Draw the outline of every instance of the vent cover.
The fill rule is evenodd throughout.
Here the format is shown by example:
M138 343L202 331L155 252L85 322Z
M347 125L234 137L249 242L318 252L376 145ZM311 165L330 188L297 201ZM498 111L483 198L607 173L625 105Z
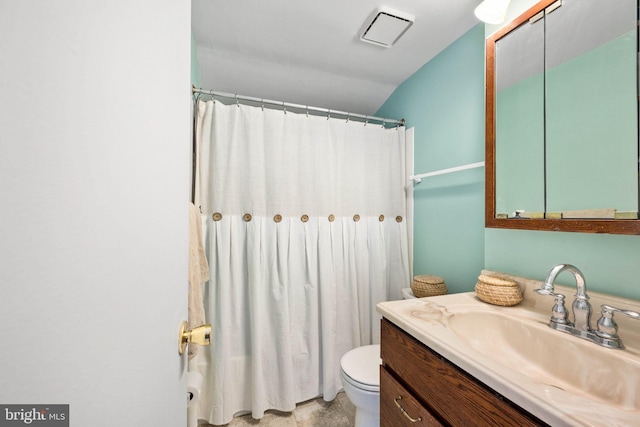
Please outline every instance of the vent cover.
M411 15L391 9L382 7L371 15L370 19L366 22L362 30L360 39L363 41L388 48L395 44L400 37L411 27L415 18Z

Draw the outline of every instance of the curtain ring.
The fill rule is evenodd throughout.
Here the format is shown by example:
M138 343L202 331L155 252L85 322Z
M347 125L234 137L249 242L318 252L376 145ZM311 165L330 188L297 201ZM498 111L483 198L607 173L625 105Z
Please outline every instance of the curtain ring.
M368 123L368 115L365 115L365 120L364 125L365 127Z
M235 98L237 107L240 108L238 96L236 93Z
M329 120L331 118L330 113L331 115L331 111L332 110L328 109L327 114L327 120Z
M261 99L261 110L264 111L264 99Z
M308 105L305 106L306 115L307 119L309 116L309 109Z
M383 117L382 126L383 130L385 127L386 118L385 120Z
M282 102L283 109L285 116L287 113L287 111L285 103L286 102Z
M350 115L349 111L347 114L346 123L350 122L349 121Z

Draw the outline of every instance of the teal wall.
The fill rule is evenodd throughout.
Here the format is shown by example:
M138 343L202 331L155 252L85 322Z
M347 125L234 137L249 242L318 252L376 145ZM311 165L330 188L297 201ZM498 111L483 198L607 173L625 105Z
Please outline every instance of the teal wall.
M197 56L196 42L194 37L192 33L191 38L191 81L192 85L197 86L195 87L201 88L201 82L199 64Z
M408 127L415 127L415 174L483 161L484 155L484 25L477 25L402 83L376 114L385 117L405 117ZM444 278L450 292L472 291L478 275L484 264L484 168L479 168L425 179L414 187L414 274L434 274Z
M485 229L485 264L486 268L535 279L542 280L553 266L560 263L570 263L576 265L584 273L588 289L634 299L640 299L640 236L629 236L583 233L570 233L492 229ZM568 273L562 273L560 283L571 285L575 283Z
M542 280L553 266L560 263L573 263L585 273L588 289L640 300L640 236L631 236L494 229L484 229L484 169L475 169L426 179L415 187L414 274L435 274L444 277L451 292L472 291L479 271L485 268ZM479 24L466 33L399 86L375 115L389 117L405 117L408 127L415 127L415 174L481 161L484 157L484 26ZM572 285L572 278L565 272L560 278L560 283Z

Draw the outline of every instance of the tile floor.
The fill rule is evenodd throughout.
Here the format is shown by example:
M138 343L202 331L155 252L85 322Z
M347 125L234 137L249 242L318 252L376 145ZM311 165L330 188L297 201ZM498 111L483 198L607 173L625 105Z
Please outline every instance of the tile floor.
M329 402L325 402L321 397L316 399L301 403L291 412L267 411L262 419L258 420L254 419L249 415L234 418L226 427L244 427L257 425L261 427L353 427L355 420L355 407L349 400L345 394L341 391L333 401ZM208 425L201 425L198 427L211 427Z

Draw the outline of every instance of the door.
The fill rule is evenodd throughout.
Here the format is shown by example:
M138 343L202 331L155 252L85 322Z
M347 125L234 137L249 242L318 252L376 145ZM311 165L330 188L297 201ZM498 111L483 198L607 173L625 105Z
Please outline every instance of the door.
M25 412L35 405L70 405L66 420L73 426L186 426L186 356L178 356L178 329L187 316L187 284L190 110L190 2L157 2L153 0L116 0L102 3L76 0L14 2L0 0L0 225L0 405L22 404ZM0 426L12 414L0 408Z

